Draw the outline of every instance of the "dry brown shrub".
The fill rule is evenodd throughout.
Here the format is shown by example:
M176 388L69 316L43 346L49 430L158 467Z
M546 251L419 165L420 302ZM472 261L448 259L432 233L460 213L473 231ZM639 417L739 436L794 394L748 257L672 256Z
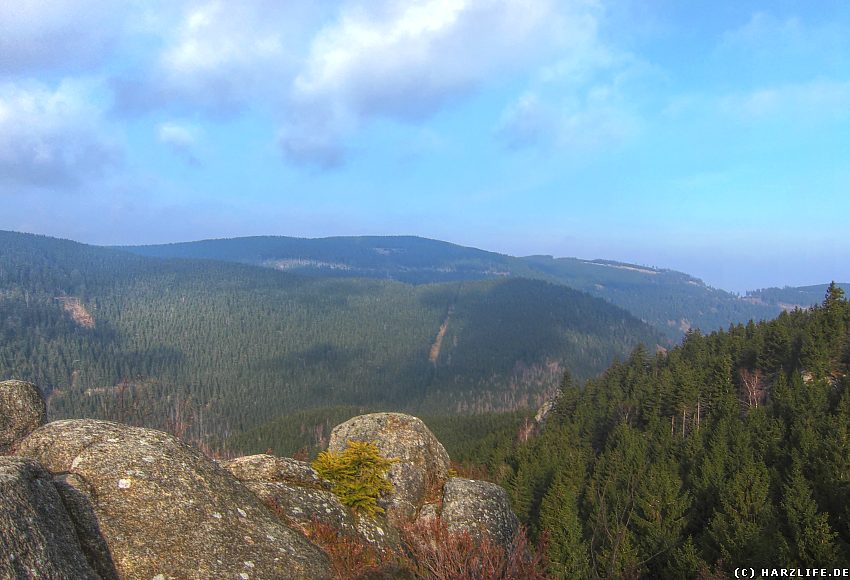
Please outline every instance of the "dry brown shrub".
M451 467L455 475L455 476L467 479L490 481L494 481L486 465L467 462L462 463L451 461Z
M306 536L326 553L330 560L334 577L338 579L350 579L359 578L377 573L390 562L390 558L364 540L359 540L342 533L331 525L314 520L306 531Z
M333 526L315 520L305 528L294 525L294 529L299 529L329 557L334 578L340 580L381 580L385 579L436 580L542 580L548 578L545 557L545 537L532 551L524 528L520 529L509 546L504 547L493 541L484 533L479 541L467 532L450 532L440 519L431 519L406 525L400 530L402 542L401 552L383 551L364 540L342 533ZM269 507L291 525L284 513L274 502L268 502Z
M493 541L484 533L479 541L467 532L450 532L442 521L434 519L408 525L401 530L408 565L416 578L442 580L535 580L548 578L544 559L545 549L545 539L535 551L531 551L526 533L523 528L517 532L511 545L504 547Z

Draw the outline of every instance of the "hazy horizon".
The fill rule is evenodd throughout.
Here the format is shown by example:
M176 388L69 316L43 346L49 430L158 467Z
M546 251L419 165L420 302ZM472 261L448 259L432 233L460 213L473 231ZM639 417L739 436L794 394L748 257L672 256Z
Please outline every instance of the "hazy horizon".
M534 254L622 261L686 272L717 288L735 291L850 281L850 194L850 4L841 1L692 3L589 0L340 0L320 3L192 0L117 3L106 0L31 0L0 5L0 227L102 245L146 244L253 235L320 237L343 235L415 235L517 256Z

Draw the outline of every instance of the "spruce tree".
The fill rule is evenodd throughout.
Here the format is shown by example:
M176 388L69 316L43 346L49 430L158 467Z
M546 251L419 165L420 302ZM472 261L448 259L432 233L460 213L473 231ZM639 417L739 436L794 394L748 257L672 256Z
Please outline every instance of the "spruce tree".
M587 543L584 539L584 534L579 509L579 492L583 483L572 470L564 470L556 476L543 499L540 512L541 527L548 532L548 557L552 574L556 577L582 579L590 576L590 563Z
M812 490L804 476L799 461L795 461L790 476L783 489L783 498L781 504L791 550L791 561L813 567L821 566L825 563L839 564L839 552L836 542L837 533L830 528L827 514L819 513L817 505L812 496Z

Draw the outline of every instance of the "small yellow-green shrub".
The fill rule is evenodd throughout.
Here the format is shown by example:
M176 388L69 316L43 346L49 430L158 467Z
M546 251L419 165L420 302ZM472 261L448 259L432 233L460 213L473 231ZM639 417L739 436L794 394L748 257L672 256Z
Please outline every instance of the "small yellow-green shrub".
M384 511L377 503L378 498L393 491L392 483L387 479L387 472L396 460L384 458L375 444L367 442L349 441L346 448L341 452L327 451L320 453L312 465L319 475L333 484L332 491L339 497L341 502L358 512L373 516Z

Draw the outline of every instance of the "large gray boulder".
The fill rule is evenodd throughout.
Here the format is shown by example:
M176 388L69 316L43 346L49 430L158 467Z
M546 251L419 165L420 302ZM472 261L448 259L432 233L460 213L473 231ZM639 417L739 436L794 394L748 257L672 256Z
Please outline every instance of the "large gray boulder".
M10 453L17 444L30 433L46 422L46 406L45 401L39 389L34 385L24 381L14 380L0 381L0 456Z
M85 579L100 579L87 561L77 537L74 526L54 485L50 474L35 461L13 457L0 457L0 578Z
M53 473L74 476L64 482L66 492L88 501L120 577L163 580L170 578L329 578L329 563L323 552L281 521L252 493L228 472L176 438L163 432L95 420L70 420L50 423L33 432L19 445L18 454L38 460ZM91 536L85 515L73 514L77 523L79 536ZM77 503L69 502L68 507L73 511Z
M430 500L438 498L442 487L447 478L450 464L446 450L422 421L416 417L399 413L375 413L355 417L333 428L329 442L329 450L339 452L345 449L349 441L372 442L378 447L384 457L398 460L390 469L388 476L394 487L394 492L387 498L387 515L391 523L398 524L414 520L420 507Z
M467 532L479 541L485 533L492 540L504 547L509 547L519 528L519 520L512 510L507 492L498 485L488 482L454 477L448 480L444 486L443 504L441 517L450 532Z
M82 478L76 475L66 473L53 476L53 482L74 524L83 551L89 563L103 580L118 580L118 576L108 545L101 532L97 517L91 502L93 491Z
M341 534L367 542L381 550L393 549L399 542L397 533L381 518L371 518L367 516L357 516L342 504L337 496L330 489L332 484L320 478L318 474L308 463L289 458L283 458L265 454L260 454L224 461L220 464L241 481L281 518L290 525L300 527L306 534L318 522L332 527Z
M307 531L314 521L331 525L344 533L356 535L356 526L351 513L342 505L337 496L330 491L330 484L320 478L316 472L306 462L263 454L243 457L220 463L223 467L229 471L252 491L268 506L286 521Z

